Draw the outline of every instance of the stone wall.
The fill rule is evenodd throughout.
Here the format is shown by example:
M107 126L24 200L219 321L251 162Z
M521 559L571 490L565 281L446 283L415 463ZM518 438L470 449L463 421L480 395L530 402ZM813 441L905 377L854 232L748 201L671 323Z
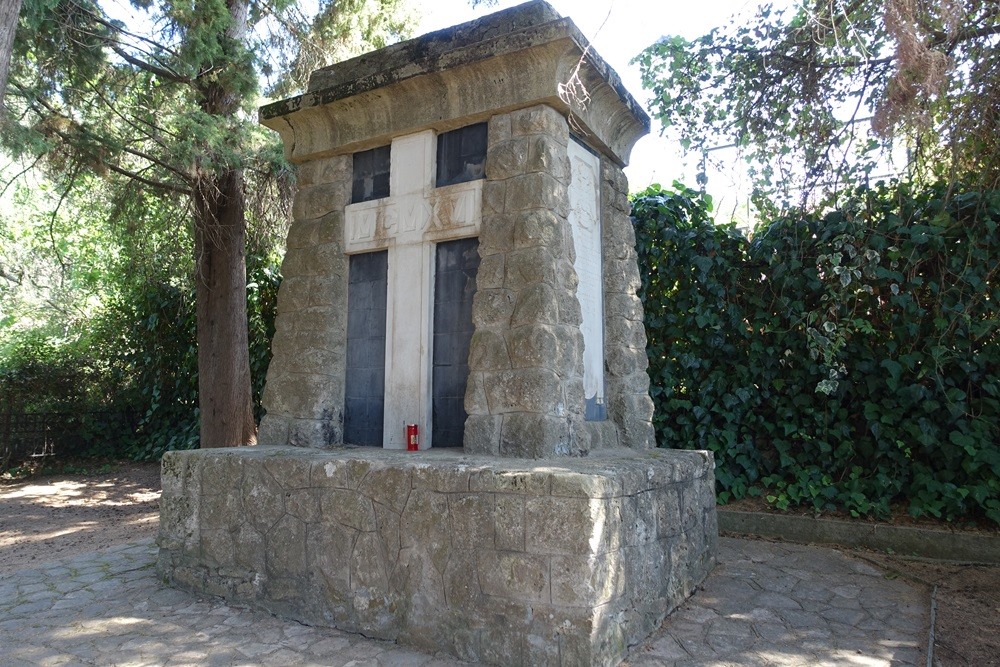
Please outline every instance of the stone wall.
M330 626L496 665L613 665L622 659L628 647L639 643L702 581L714 563L717 529L710 453L655 450L561 460L559 466L538 467L522 462L444 452L415 455L389 450L320 450L260 447L168 453L163 460L159 572L163 577L187 589L250 604L306 623Z
M348 256L344 254L344 209L351 199L352 155L342 155L310 161L299 168L298 185L282 268L283 279L279 290L271 361L262 402L266 413L260 425L258 439L261 444L321 447L342 443L346 352L346 337Z

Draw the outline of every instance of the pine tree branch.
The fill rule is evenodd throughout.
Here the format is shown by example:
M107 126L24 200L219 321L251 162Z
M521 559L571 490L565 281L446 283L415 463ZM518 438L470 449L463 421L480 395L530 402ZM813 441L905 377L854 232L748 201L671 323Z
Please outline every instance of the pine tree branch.
M115 44L110 47L117 55L127 62L145 71L170 81L187 85L194 84L193 80L189 78L150 63L135 57L128 53L118 45Z
M170 191L186 195L192 195L192 190L188 188L164 182L152 180L139 175L138 173L127 170L111 163L103 163L109 170L136 181L154 188Z

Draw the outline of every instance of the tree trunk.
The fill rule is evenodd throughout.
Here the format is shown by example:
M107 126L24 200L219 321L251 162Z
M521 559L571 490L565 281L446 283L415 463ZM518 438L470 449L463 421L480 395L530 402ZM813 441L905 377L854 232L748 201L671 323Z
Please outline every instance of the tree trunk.
M196 171L193 192L195 228L196 304L198 352L200 430L200 446L204 448L256 444L256 425L253 416L246 305L246 261L245 183L241 169L210 162L207 169ZM195 85L203 112L231 119L239 113L241 96L233 77L221 75L209 67ZM249 65L249 61L238 57L246 39L248 0L226 0L232 21L223 34L218 37L230 69Z
M5 95L9 74L9 69L14 39L18 24L18 18L21 6L23 0L0 0L0 111L3 111Z
M198 178L193 194L195 222L196 299L201 447L220 447L252 444L256 443L256 428L253 415L248 345L248 325L246 309L246 293L244 180L240 170L231 170Z

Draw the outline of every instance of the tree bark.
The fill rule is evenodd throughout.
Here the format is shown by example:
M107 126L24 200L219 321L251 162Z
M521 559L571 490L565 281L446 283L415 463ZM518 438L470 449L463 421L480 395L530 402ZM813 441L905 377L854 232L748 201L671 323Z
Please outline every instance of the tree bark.
M208 174L198 179L193 193L195 222L196 299L201 447L220 447L256 444L256 427L253 415L248 345L248 327L246 307L245 221L244 182L241 170L230 170L217 174Z
M14 39L18 24L18 18L21 6L23 0L0 0L0 112L4 109L5 94L9 75L9 69Z

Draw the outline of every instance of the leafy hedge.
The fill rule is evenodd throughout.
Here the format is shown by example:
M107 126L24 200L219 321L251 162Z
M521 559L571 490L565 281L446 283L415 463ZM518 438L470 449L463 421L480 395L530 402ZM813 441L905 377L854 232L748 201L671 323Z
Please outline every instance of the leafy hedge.
M903 185L855 192L845 206L824 215L780 218L757 229L751 240L732 226L712 224L709 199L676 184L673 193L650 188L633 202L645 311L656 428L661 446L710 449L715 452L720 500L760 494L777 507L806 506L818 510L843 508L855 515L887 515L891 503L905 500L911 513L952 519L982 516L1000 522L1000 192L953 192L940 185L916 192Z

